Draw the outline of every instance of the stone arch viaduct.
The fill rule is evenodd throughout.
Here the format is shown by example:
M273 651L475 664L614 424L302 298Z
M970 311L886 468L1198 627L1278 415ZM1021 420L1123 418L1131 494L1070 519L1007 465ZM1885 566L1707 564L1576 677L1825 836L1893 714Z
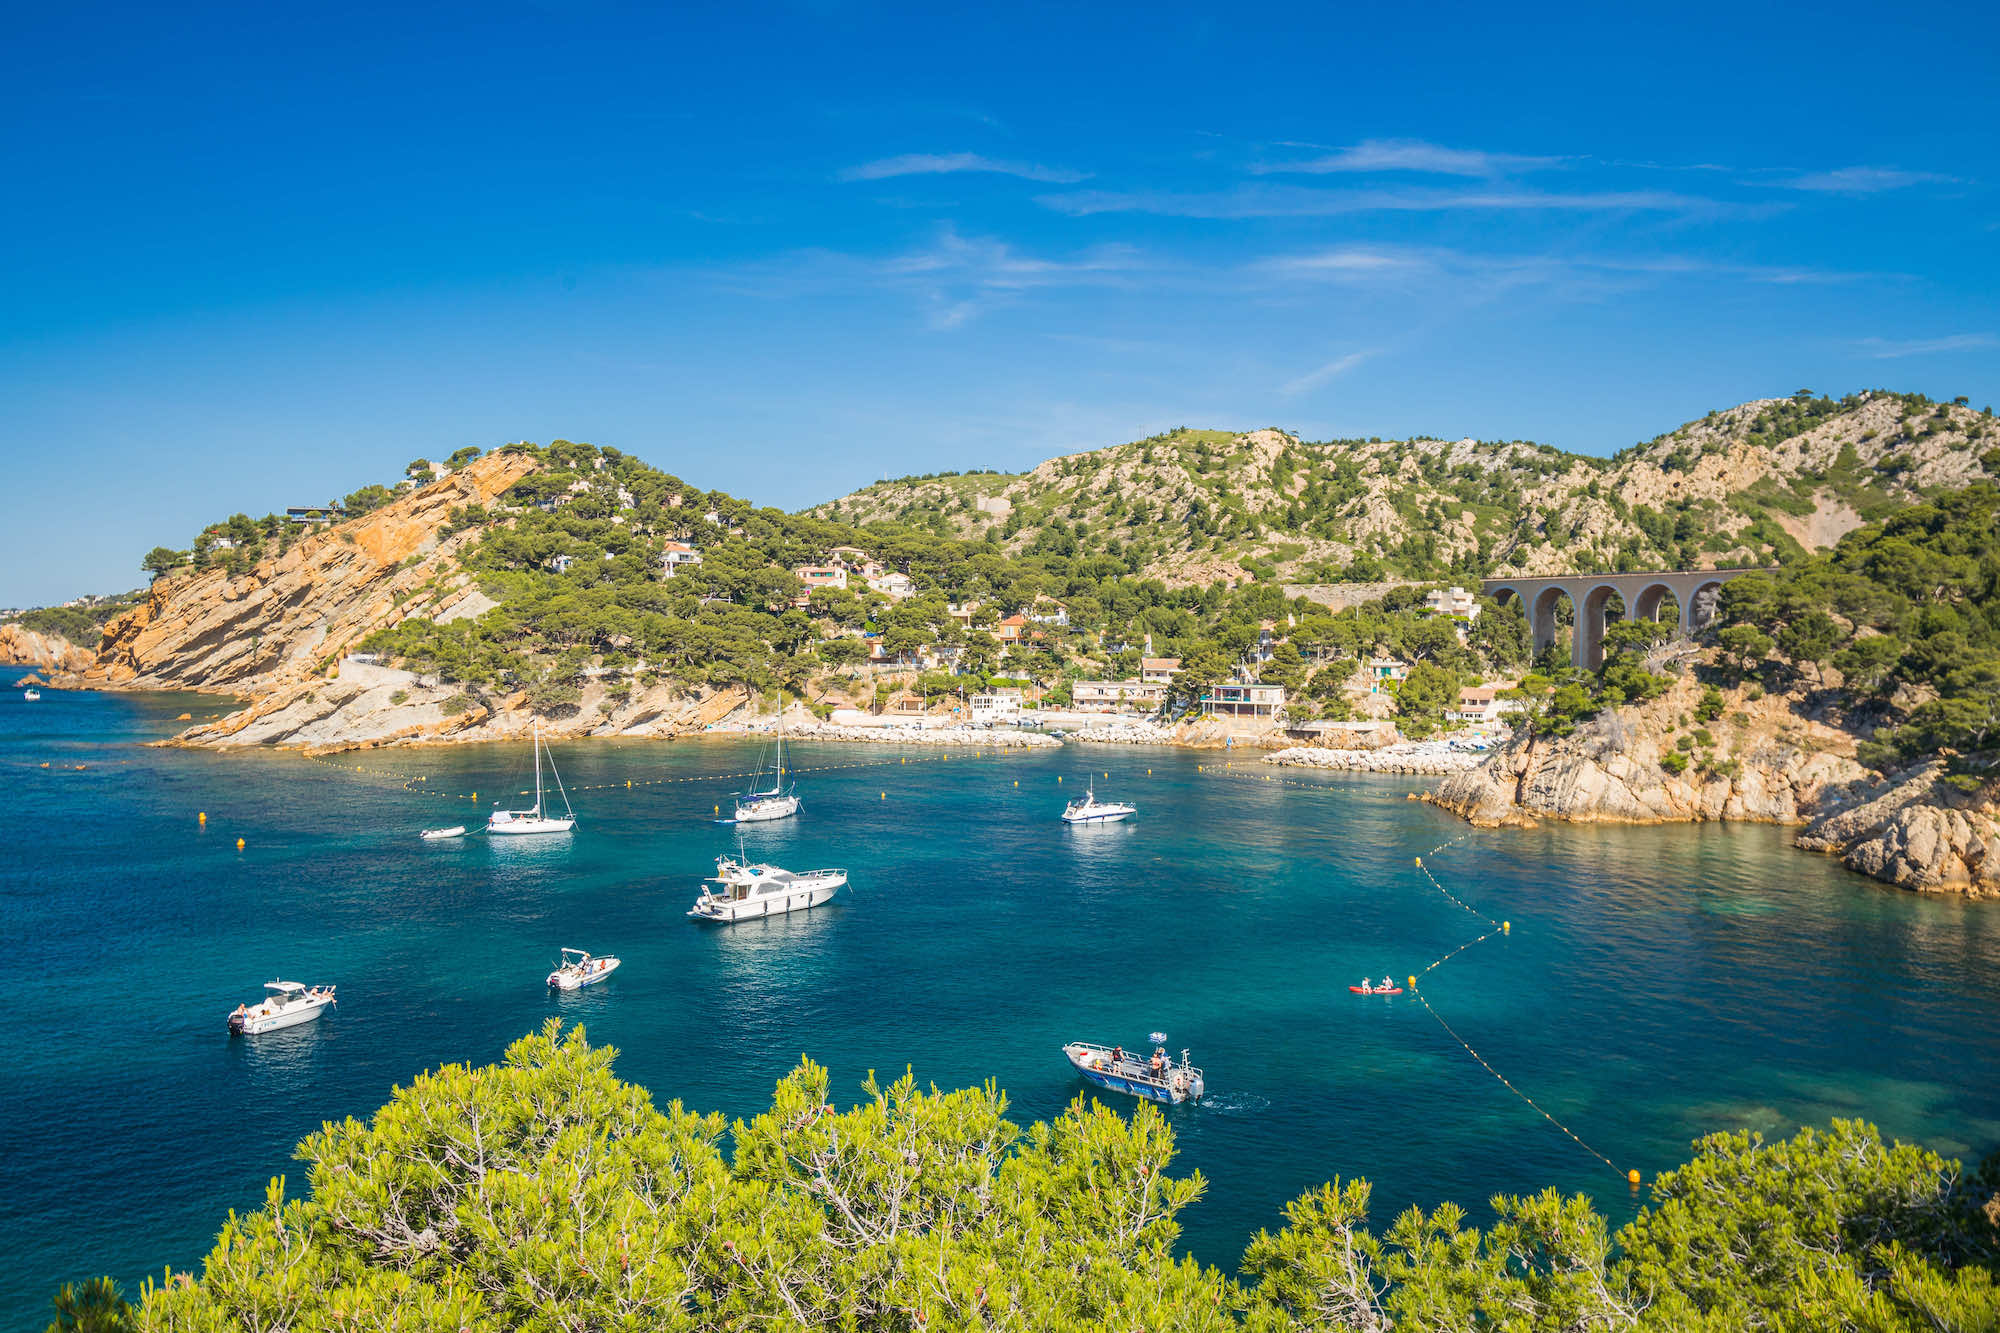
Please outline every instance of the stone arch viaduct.
M1571 652L1576 666L1593 670L1603 662L1603 640L1614 595L1622 604L1625 618L1659 620L1670 596L1679 610L1679 630L1684 636L1704 626L1715 616L1717 590L1726 582L1749 573L1769 572L1761 569L1737 568L1710 570L1506 577L1483 580L1483 591L1500 604L1519 599L1532 629L1534 651L1538 654L1556 640L1559 604L1566 600L1572 609L1575 627Z

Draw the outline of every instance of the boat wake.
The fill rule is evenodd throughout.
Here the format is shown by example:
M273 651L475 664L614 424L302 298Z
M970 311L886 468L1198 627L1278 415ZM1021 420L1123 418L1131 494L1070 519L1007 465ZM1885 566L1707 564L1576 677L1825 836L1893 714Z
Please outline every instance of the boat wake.
M1269 1098L1247 1093L1231 1093L1209 1096L1201 1102L1203 1113L1228 1115L1255 1116L1269 1110L1272 1104Z

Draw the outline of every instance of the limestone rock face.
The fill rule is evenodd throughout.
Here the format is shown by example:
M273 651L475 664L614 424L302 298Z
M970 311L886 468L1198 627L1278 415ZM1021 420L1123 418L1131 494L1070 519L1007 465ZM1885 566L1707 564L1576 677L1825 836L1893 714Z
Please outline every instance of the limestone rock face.
M1958 892L1976 897L2000 896L2000 859L1988 855L2000 845L2000 815L1992 783L1977 792L1963 792L1944 781L1944 762L1934 761L1857 790L1849 801L1820 815L1798 836L1797 846L1835 854L1852 869L1917 891Z
M0 662L29 666L48 676L57 677L81 673L95 661L94 655L87 649L79 646L60 636L38 632L17 624L0 624Z
M315 674L318 666L374 632L412 615L445 615L459 598L473 594L453 557L474 532L446 536L447 517L460 506L488 504L538 465L527 455L500 452L358 518L310 535L240 577L215 569L159 580L146 601L110 623L96 659L82 673L84 684L153 688L193 688L262 694Z

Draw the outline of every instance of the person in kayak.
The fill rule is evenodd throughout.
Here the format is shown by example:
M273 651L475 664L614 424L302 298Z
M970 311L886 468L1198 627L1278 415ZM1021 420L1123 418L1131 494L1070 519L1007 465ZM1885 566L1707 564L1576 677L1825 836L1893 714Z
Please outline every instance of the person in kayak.
M1389 991L1395 989L1392 978L1385 976L1381 982L1379 988L1382 991Z
M1373 991L1373 983L1368 977L1364 976L1358 988L1361 992L1368 993Z

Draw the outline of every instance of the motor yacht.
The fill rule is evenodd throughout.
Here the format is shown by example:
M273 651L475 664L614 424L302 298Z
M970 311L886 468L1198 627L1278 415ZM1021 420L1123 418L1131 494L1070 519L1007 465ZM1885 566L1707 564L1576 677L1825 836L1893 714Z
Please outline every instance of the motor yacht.
M316 1020L324 1009L335 1004L335 987L331 985L308 987L296 982L275 980L265 984L266 997L254 1006L240 1005L229 1015L228 1024L231 1033L255 1035Z
M1063 822L1071 824L1098 824L1120 822L1136 814L1136 807L1130 804L1114 802L1099 802L1094 795L1094 789L1088 788L1085 797L1073 800L1066 806L1062 816Z
M809 909L829 901L848 880L847 871L833 868L794 872L772 865L722 857L717 860L717 873L704 882L704 890L687 915L693 919L725 923Z

